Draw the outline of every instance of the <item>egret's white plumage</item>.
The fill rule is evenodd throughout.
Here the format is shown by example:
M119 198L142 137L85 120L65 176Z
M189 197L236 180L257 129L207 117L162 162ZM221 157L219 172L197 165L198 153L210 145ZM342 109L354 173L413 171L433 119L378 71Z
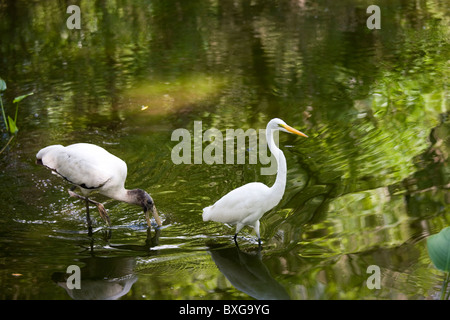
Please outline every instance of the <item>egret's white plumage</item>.
M121 201L141 206L144 210L149 227L150 223L148 212L149 209L152 213L158 225L161 226L161 221L158 215L152 199L146 192L140 189L128 190L125 187L125 182L127 175L127 166L125 162L102 148L96 145L85 143L77 143L65 147L61 145L51 145L40 150L36 155L37 163L43 165L75 186L79 187L85 197L80 196L73 192L73 187L69 192L70 195L85 200L88 209L88 202L94 203L98 207L100 214L105 221L109 224L109 217L101 204L91 200L86 197L93 191L97 191L106 196Z
M264 214L278 204L282 198L285 190L287 169L285 156L281 150L277 147L273 138L273 131L279 130L307 137L305 134L289 126L281 119L275 118L268 122L266 129L266 136L268 145L277 162L278 166L276 180L273 186L269 187L261 183L257 182L250 183L233 190L224 196L211 206L204 208L202 216L204 221L213 221L236 225L235 239L240 230L246 225L251 226L255 229L258 240L260 243L259 220Z

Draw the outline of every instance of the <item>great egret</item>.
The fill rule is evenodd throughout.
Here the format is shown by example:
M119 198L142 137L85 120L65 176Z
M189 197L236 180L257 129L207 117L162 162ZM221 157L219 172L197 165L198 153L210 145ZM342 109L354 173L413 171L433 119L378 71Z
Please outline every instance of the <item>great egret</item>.
M273 131L278 130L306 137L307 135L289 126L281 119L276 118L269 121L266 128L266 137L269 149L277 161L278 167L276 180L271 188L259 182L252 182L231 191L220 199L214 204L203 209L203 221L213 221L236 225L234 240L237 245L237 235L242 228L246 225L252 226L255 230L258 239L258 243L261 244L260 234L259 230L260 224L259 220L265 213L277 205L282 198L285 190L287 169L286 160L284 154L276 145L273 136Z
M158 226L162 224L153 200L149 194L143 190L139 189L127 190L124 186L127 175L127 166L125 162L97 145L85 143L77 143L65 147L61 145L52 145L44 148L39 151L36 156L36 163L44 166L50 169L54 173L60 176L73 185L69 191L69 195L86 201L87 219L89 227L91 223L89 213L89 203L96 205L102 218L109 226L111 225L109 217L104 207L101 203L92 200L87 197L92 191L98 191L99 193L111 198L140 206L143 208L148 227L152 227L149 215L150 210ZM79 187L84 196L79 195L73 191Z

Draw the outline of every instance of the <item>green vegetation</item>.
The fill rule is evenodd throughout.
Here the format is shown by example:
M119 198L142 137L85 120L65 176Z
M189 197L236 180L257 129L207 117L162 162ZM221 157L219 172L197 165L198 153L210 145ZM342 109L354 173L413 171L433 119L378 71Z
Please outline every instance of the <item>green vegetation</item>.
M28 96L32 95L34 93L31 93L17 97L13 100L13 104L16 104L15 115L13 120L10 116L6 117L4 108L3 101L0 94L0 104L4 121L4 122L6 129L10 134L11 135L8 141L4 147L0 150L0 154L3 152L12 140L17 132L18 132L17 121L19 102L21 101ZM1 77L0 79L0 93L6 90L7 88L6 83Z
M430 236L427 240L427 246L429 255L433 263L439 270L443 271L446 275L442 285L441 292L441 300L445 299L447 301L450 297L450 291L446 296L447 289L450 279L450 226L442 230L437 234Z

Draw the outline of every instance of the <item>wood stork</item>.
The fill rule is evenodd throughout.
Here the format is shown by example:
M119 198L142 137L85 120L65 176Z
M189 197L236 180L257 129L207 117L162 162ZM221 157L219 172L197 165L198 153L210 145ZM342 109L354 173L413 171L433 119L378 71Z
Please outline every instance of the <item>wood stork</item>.
M87 219L88 225L91 225L89 213L89 203L96 205L101 216L106 223L110 226L110 219L106 210L102 204L86 197L93 191L98 191L99 193L111 198L140 206L143 208L148 227L152 227L149 215L150 210L158 226L162 225L161 221L152 198L148 193L140 189L127 190L124 185L127 175L127 166L125 162L97 145L85 143L77 143L65 147L61 145L54 145L48 146L40 150L36 156L36 163L44 166L48 168L53 172L66 180L73 185L69 191L69 195L86 201ZM74 192L75 188L79 187L83 195L82 196Z
M306 137L307 135L289 126L281 119L276 118L269 121L266 128L266 136L269 149L276 159L278 166L276 180L271 188L259 182L255 182L249 183L231 191L220 199L214 204L203 209L203 221L213 221L236 225L236 231L234 236L234 240L237 246L237 235L242 228L246 225L252 226L255 230L258 238L258 243L261 244L260 234L259 230L260 224L259 220L265 213L277 205L282 198L285 191L287 170L286 159L282 151L276 145L273 136L273 132L278 130Z

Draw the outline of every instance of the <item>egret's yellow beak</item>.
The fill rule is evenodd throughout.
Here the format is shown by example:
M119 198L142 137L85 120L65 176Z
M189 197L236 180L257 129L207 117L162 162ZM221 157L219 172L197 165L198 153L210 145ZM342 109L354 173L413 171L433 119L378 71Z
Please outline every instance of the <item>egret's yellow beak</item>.
M288 125L281 124L285 129L291 133L301 136L308 138L306 137L309 137L305 134L293 128Z

